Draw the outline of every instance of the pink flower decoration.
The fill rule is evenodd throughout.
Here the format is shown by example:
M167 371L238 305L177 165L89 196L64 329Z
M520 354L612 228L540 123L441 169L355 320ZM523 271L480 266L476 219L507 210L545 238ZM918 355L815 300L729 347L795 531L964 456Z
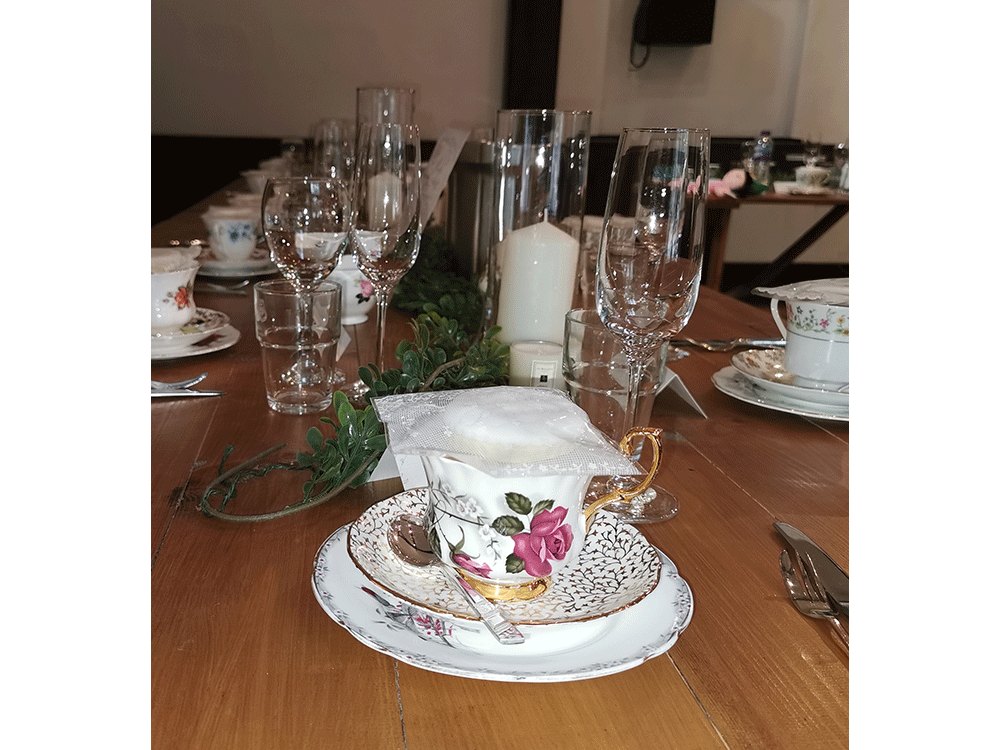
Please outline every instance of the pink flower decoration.
M364 279L359 282L359 286L362 294L367 301L372 295L374 290L373 286L369 280Z
M452 560L460 567L483 578L489 578L491 571L490 565L484 564L477 564L467 555L463 553L452 554Z
M513 537L515 555L521 558L525 564L525 570L530 576L539 577L549 575L552 571L551 560L563 560L568 552L573 540L573 534L569 524L563 524L567 513L567 508L557 508L553 510L544 510L535 515L530 524L530 531L518 534Z

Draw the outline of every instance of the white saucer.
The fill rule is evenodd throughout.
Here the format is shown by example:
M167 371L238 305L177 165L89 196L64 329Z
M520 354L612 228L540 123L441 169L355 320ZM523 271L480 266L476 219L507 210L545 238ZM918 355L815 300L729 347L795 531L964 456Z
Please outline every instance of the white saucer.
M230 323L228 316L220 312L204 308L196 308L194 318L177 331L151 333L151 346L153 352L163 354L177 350L182 350L194 344L207 338Z
M259 246L255 247L250 257L244 261L231 261L218 259L210 246L203 246L203 250L199 258L200 267L199 274L225 278L244 278L269 275L277 272L277 267L271 260L267 249Z
M316 598L328 615L364 645L418 668L445 674L483 680L546 683L581 680L625 671L667 651L690 622L693 611L692 592L668 557L657 551L662 569L659 583L647 597L623 612L581 622L518 626L525 637L524 644L500 645L481 623L436 614L406 602L369 580L352 562L348 551L349 526L344 526L327 539L315 557L312 584Z
M223 350L234 345L240 339L240 332L231 325L225 325L207 337L177 349L158 350L154 347L151 354L151 360L160 360L190 357Z
M515 623L548 624L579 621L606 616L634 605L655 588L660 574L658 554L641 533L612 514L599 512L594 518L579 557L552 579L552 589L532 601L503 602L504 613ZM352 525L349 535L349 554L359 569L373 581L402 599L436 613L475 619L476 615L462 595L451 586L434 567L417 568L400 560L389 545L388 536L391 520L406 512L422 518L428 502L425 487L398 494L371 507Z
M831 405L784 398L756 384L733 367L727 367L712 375L713 383L718 390L739 400L773 410L801 416L845 422L849 422L849 407Z
M762 388L784 398L818 404L827 404L845 407L849 406L849 393L815 387L810 381L801 379L784 369L784 351L768 349L766 350L751 350L740 352L732 357L732 364L741 373Z

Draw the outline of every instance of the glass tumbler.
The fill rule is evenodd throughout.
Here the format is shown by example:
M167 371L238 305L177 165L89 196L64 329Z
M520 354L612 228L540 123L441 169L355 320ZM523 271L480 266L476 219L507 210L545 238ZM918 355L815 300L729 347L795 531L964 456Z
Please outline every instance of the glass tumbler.
M323 411L332 404L336 355L341 329L341 287L337 282L324 281L311 291L297 292L288 280L270 280L256 283L254 287L255 331L261 346L263 369L268 405L274 411L287 414L309 414ZM308 320L302 320L298 298L303 293L313 298ZM296 364L303 361L311 363L307 378Z

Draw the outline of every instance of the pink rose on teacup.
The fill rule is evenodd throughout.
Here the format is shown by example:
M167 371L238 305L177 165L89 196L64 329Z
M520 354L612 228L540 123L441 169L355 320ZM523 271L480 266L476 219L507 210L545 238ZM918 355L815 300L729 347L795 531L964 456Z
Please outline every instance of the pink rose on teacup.
M567 507L558 507L553 510L541 510L530 521L530 531L513 535L514 548L513 555L523 560L525 571L530 575L538 577L547 576L552 573L551 560L562 561L572 546L573 534L569 524L564 523L567 513Z
M472 559L467 554L461 553L452 553L452 559L454 563L460 567L472 573L480 576L484 578L489 578L491 571L489 564L475 564Z

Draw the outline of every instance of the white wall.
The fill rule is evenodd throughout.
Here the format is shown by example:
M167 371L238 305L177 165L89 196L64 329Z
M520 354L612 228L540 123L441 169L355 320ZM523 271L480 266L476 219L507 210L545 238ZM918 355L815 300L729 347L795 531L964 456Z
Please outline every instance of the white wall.
M355 88L365 85L403 85L417 88L417 122L426 137L433 138L446 127L491 127L502 99L507 0L152 0L152 132L161 134L264 136L306 135L320 117L353 117ZM628 60L632 21L639 0L564 0L556 107L593 110L593 134L614 134L624 126L704 126L717 135L742 136L769 128L776 136L815 137L835 142L848 137L847 28L848 0L717 0L713 44L688 48L653 47L646 66L631 71ZM733 214L728 260L742 262L770 260L822 214L822 209L744 207ZM847 217L801 258L807 262L847 262Z

